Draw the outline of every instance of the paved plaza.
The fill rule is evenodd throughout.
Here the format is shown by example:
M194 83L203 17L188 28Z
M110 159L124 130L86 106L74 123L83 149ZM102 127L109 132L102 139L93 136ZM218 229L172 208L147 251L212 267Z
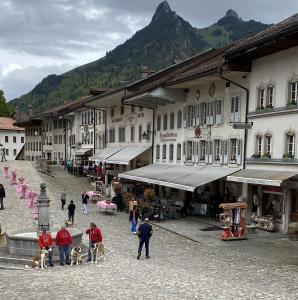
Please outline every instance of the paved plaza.
M67 192L68 201L72 199L77 206L75 221L80 229L86 229L92 220L102 228L105 247L110 250L106 260L97 264L84 263L80 266L58 266L44 271L28 269L18 270L0 269L0 299L64 299L249 299L297 299L298 283L298 261L289 263L280 259L278 264L272 259L264 259L259 255L253 255L253 251L230 251L230 247L197 242L158 227L154 226L154 233L150 245L150 252L151 258L147 260L142 256L140 260L136 259L138 241L137 237L130 234L128 215L124 213L107 214L101 213L95 205L90 205L91 211L87 216L81 213L80 193L84 190L89 190L91 186L87 183L86 178L70 176L57 166L54 170L55 177L50 177L36 171L30 162L19 161L7 164L19 174L25 176L26 180L37 191L41 182L46 182L48 195L51 199L51 218L56 226L60 226L66 218L67 211L61 211L60 205L59 194L64 187ZM0 212L0 222L4 230L8 231L24 227L32 227L33 219L31 210L26 208L25 201L17 199L15 188L9 185L9 180L1 177L6 189L5 210ZM84 235L84 242L87 242L88 235ZM2 171L3 162L0 166Z

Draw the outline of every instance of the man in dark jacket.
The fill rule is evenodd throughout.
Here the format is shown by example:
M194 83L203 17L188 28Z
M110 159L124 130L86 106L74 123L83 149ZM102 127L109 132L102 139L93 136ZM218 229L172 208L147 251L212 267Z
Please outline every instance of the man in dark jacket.
M2 210L4 209L3 198L7 197L6 196L4 187L1 183L0 186L0 209Z
M145 244L146 253L146 257L147 259L150 258L149 253L149 241L153 231L152 230L152 226L148 223L150 219L146 218L145 217L145 221L139 227L138 231L139 243L138 254L137 259L139 259L140 258L143 246Z
M69 205L68 206L68 218L70 222L72 222L73 225L74 223L74 218L75 210L76 206L74 205L73 200L71 200Z

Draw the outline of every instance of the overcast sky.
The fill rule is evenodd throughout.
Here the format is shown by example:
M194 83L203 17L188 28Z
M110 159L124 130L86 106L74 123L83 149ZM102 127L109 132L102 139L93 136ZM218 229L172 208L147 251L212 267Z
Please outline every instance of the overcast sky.
M106 51L112 50L116 46L123 42L149 23L160 0L0 0L0 89L4 90L7 101L17 97L29 91L48 74L60 74L75 67L95 60L105 55ZM182 0L168 0L172 10L196 27L205 27L215 22L224 15L229 8L234 9L243 20L253 19L267 23L276 23L298 12L298 0L292 0Z

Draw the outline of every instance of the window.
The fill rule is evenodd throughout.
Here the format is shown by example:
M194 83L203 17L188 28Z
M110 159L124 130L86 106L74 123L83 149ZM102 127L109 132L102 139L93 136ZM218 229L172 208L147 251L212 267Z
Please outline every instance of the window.
M174 129L175 115L176 114L172 113L170 115L170 129Z
M222 100L217 100L215 101L214 102L215 118L215 122L216 124L220 124L223 123L222 106Z
M122 104L120 114L123 115L124 115L125 108Z
M41 142L39 142L39 150L40 152L42 147L41 146Z
M157 131L160 131L161 129L161 115L158 115L157 118Z
M231 97L230 118L230 122L236 122L240 121L240 113L239 115L240 109L240 100L239 96L233 96L235 97Z
M115 129L113 128L114 129L110 129L109 132L109 141L110 143L114 143L115 141Z
M111 108L111 118L114 118L114 108Z
M260 158L262 154L262 136L257 136L256 139L256 153Z
M172 144L170 144L169 151L169 158L170 162L173 162L174 156L174 145Z
M139 142L142 142L142 132L143 134L142 129L142 125L139 125Z
M58 136L54 135L54 144L57 144L57 137Z
M207 124L208 112L207 107L207 103L202 103L202 112L203 118L202 122L204 126L205 125Z
M125 142L125 127L120 127L118 130L119 138L119 142Z
M160 145L156 145L156 160L159 160L160 158Z
M177 144L177 161L181 161L181 144Z
M237 139L230 139L230 162L232 163L236 163L237 151Z
M147 124L147 141L150 141L151 137L151 124L149 124L151 123Z
M16 143L16 138L17 140L16 136L13 136L13 143Z
M177 129L182 128L182 111L178 111L177 116ZM180 146L181 148L181 145Z
M162 150L162 159L165 160L166 160L166 153L167 149L165 148L167 148L165 144L164 143Z
M135 140L135 128L133 125L131 128L131 142L134 142Z
M272 151L271 147L272 148L271 144L272 138L270 135L266 135L265 138L265 149L264 154L268 156L272 156L271 155L271 149ZM269 158L271 157L267 157Z
M9 137L7 136L5 136L5 143L8 143L9 141Z
M91 131L89 135L91 140L91 144L93 144L93 139L94 135L92 131ZM63 136L64 140L64 145L65 143L65 136Z
M266 107L272 108L273 106L273 98L274 90L274 86L268 86L267 89L267 100Z
M164 114L163 119L163 130L167 130L167 114Z
M135 111L135 106L132 105L131 108L131 113L134 113Z
M287 154L289 158L294 158L295 156L295 135L293 134L287 134L286 139L287 143L286 148L287 153L285 154Z
M297 104L298 96L298 81L294 82L291 82L290 85L290 92L289 94L290 98L289 100L290 104Z
M258 91L258 102L257 107L260 109L264 109L264 98L265 92L264 88L259 88Z
M191 162L192 160L193 149L193 145L192 141L187 141L186 152L186 161Z
M9 156L9 149L5 149L6 155L7 156Z
M186 124L187 122L187 127L191 127L195 126L195 106L189 105L187 107L187 119Z
M214 158L216 162L220 161L221 149L220 144L221 146L221 141L218 139L217 138L214 142L214 146L215 158Z
M207 141L204 140L200 141L200 160L203 161L205 160L206 148L206 142Z

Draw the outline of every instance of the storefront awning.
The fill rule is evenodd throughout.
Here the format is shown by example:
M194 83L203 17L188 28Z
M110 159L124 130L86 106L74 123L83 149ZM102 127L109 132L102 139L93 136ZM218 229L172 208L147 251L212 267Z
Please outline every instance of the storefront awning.
M153 164L141 168L128 171L124 173L118 175L118 177L131 180L144 182L161 185L188 191L194 191L196 187L198 187L227 176L239 170L234 168L212 167L183 166L178 165L158 164Z
M118 147L109 147L102 149L96 151L96 154L90 157L89 158L90 161L105 161L110 157L124 148L121 146Z
M75 155L78 156L86 154L87 152L92 150L92 148L82 148L75 150Z
M276 186L280 186L284 180L286 180L291 177L292 177L298 174L296 172L286 171L269 171L249 169L245 169L227 177L227 180L230 181L246 183L255 184L265 185Z
M128 147L125 147L116 153L109 157L106 161L106 163L115 164L128 165L130 161L143 153L151 148L151 146L132 146Z

